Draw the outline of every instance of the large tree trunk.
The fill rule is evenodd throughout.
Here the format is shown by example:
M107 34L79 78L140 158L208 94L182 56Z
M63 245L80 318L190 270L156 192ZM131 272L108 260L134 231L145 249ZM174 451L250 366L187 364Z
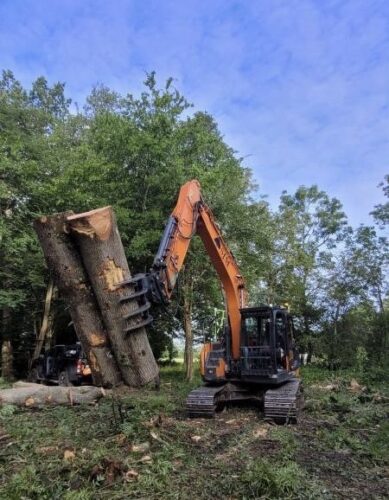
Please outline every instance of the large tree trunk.
M118 230L114 213L110 206L85 213L67 217L69 226L79 246L85 268L94 290L113 350L124 380L128 385L137 387L157 379L159 372L158 367L149 344L145 328L140 326L144 321L142 314L135 314L140 307L137 298L130 300L123 299L134 292L135 287L131 285L123 287L118 284L123 281L129 280L131 276Z
M40 240L46 260L48 266L53 275L60 292L69 306L69 310L76 332L88 359L95 384L110 387L118 384L121 379L117 365L109 347L109 343L99 311L94 294L82 265L80 257L69 236L65 232L66 218L71 212L63 214L57 214L50 217L42 217L34 222L34 226Z

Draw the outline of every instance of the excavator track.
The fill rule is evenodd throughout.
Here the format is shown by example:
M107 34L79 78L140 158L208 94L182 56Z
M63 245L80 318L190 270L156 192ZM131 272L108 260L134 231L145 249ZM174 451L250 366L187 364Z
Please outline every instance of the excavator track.
M274 420L277 423L283 424L286 423L297 423L299 411L303 405L302 382L297 378L291 380L284 384L276 388L267 390L264 399L264 408L265 418Z
M220 397L226 387L223 385L221 386L203 386L190 392L186 400L186 411L189 418L213 418L215 415L216 409L218 405Z
M261 400L264 402L264 411L266 419L270 419L279 424L297 423L299 411L303 405L302 383L299 379L295 378L278 387L264 391L250 391L244 388L229 383L218 386L203 386L190 392L186 401L186 411L189 418L213 418L219 405L230 401Z

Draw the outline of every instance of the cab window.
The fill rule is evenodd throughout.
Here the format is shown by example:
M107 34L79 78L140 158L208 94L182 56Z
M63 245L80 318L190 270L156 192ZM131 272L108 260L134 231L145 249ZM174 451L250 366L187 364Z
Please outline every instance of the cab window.
M286 334L287 336L286 327L285 315L281 312L277 312L276 317L275 329L276 337L276 347L281 349L286 350L287 343Z
M244 321L246 337L246 345L249 346L256 346L258 343L258 325L257 318L255 317L247 317Z
M259 324L260 345L263 347L269 347L271 343L270 334L270 317L262 316L258 318Z

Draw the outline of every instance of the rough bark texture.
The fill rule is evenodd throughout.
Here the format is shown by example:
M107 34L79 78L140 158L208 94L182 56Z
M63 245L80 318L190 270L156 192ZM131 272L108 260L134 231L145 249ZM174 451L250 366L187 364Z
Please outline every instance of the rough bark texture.
M21 382L14 384L14 388L0 390L0 405L10 404L28 407L39 407L49 405L64 405L87 404L93 403L104 395L104 391L99 388L91 386L71 387L73 388L54 386L47 386L38 384Z
M81 258L70 237L65 231L66 219L70 212L63 214L57 214L50 217L42 217L34 222L34 226L43 249L47 264L55 280L59 290L69 307L69 311L78 337L88 358L95 384L109 387L117 385L121 379L119 370L110 349L109 342L99 311L96 299L81 262Z
M153 381L158 377L159 370L150 347L145 328L140 328L129 333L125 333L125 329L142 321L141 316L137 315L127 320L122 319L125 315L138 309L137 299L120 304L120 298L132 292L129 288L117 287L118 283L131 277L121 240L117 227L115 216L111 206L81 214L67 217L68 224L79 246L85 268L97 299L104 322L115 356L123 377L127 385L137 387Z

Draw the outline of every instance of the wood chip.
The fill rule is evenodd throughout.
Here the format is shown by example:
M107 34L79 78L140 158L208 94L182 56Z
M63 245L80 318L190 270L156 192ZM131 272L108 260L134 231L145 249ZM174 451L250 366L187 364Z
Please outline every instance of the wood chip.
M150 431L150 436L155 440L159 442L164 442L159 435L155 432L154 431Z
M255 429L253 433L254 437L257 438L262 438L266 436L267 436L268 432L268 427L260 427L256 429Z
M128 482L129 482L133 481L137 479L139 475L139 473L133 469L129 469L124 475L124 480Z
M72 450L66 449L64 452L63 460L64 459L66 461L72 461L74 460L76 455L74 451Z
M131 450L131 451L139 453L144 453L150 449L150 444L149 442L145 442L136 445L132 445Z

